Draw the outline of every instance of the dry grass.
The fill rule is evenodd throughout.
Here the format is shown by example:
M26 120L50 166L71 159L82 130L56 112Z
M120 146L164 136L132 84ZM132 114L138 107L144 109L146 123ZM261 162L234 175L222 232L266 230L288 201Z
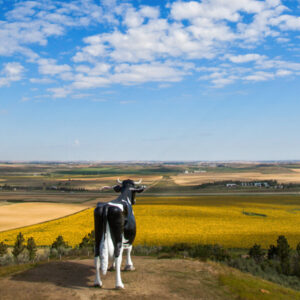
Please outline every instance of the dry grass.
M95 198L100 196L99 193L82 193L58 192L60 191L52 192L40 192L42 191L34 192L22 192L24 191L18 192L0 192L0 202L2 201L31 202L36 202L71 203L81 203Z
M280 174L264 174L257 172L252 172L230 173L213 173L215 172L210 173L190 174L181 174L176 176L172 176L172 178L176 184L180 185L189 186L198 185L200 184L221 181L245 181L268 180L276 180L280 183L300 183L300 170L294 173Z
M53 203L18 203L16 204L4 205L0 206L0 231L4 231L7 230L26 226L39 223L58 218L75 213L82 210L87 207L84 205L75 204Z

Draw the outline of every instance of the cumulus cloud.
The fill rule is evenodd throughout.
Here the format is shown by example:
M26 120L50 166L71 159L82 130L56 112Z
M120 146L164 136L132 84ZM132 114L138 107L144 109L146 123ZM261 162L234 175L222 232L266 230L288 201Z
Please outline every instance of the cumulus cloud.
M173 1L167 4L162 3L161 7L146 5L134 5L130 2L114 1L75 0L71 2L50 1L28 1L16 2L11 10L5 14L5 19L0 24L0 55L7 56L18 54L24 55L27 61L36 64L41 77L35 76L29 81L36 84L63 81L62 86L55 86L47 89L56 97L67 97L79 89L97 88L114 84L141 84L147 82L156 82L160 84L182 81L187 75L196 74L199 79L219 88L238 81L249 82L269 80L279 77L299 75L299 66L297 62L277 57L273 58L261 45L274 40L283 47L291 39L289 32L300 30L300 17L296 15L280 0L233 0ZM44 49L52 39L66 35L69 29L84 29L100 23L102 25L93 27L93 33L83 37L64 61L58 55L54 58L48 53L37 52L37 46ZM22 72L15 77L2 74L0 85L7 85L21 76Z
M44 75L53 75L60 74L71 71L71 67L68 65L67 64L59 65L55 62L57 61L53 59L39 59L37 62L39 66L39 72Z
M5 16L6 20L0 22L0 55L10 56L17 53L27 56L32 60L37 59L39 55L30 49L29 45L36 44L43 46L47 45L49 37L52 37L64 35L68 27L74 27L87 26L94 23L102 22L102 7L91 0L80 1L76 0L71 3L64 2L44 1L29 1L17 2L12 10L8 11Z
M232 56L228 56L228 57L231 62L238 63L246 63L254 61L259 61L264 59L267 57L264 55L257 54L253 53L249 53L251 54L240 55Z
M22 75L24 71L24 67L20 64L21 63L15 62L4 63L2 70L1 69L0 82L0 87L3 86L9 86L11 82L18 81L22 79Z

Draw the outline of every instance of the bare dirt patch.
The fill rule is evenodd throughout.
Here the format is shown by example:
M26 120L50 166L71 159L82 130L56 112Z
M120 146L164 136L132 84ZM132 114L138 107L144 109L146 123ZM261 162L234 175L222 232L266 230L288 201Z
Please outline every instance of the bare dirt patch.
M210 183L220 181L246 181L269 180L276 180L280 183L300 183L300 172L296 173L276 174L263 174L258 172L224 173L215 173L211 173L195 174L181 174L176 176L172 176L172 178L176 184L181 185L188 186L197 185L205 183Z
M223 287L219 285L218 277L212 271L209 264L197 261L181 260L158 259L146 257L134 257L134 263L137 271L132 272L122 272L122 276L125 286L125 290L114 290L115 272L110 272L102 279L103 283L103 289L93 288L94 275L95 273L92 259L86 260L72 260L60 262L54 262L42 265L35 268L0 280L1 300L32 299L119 299L205 299L207 300L230 299Z

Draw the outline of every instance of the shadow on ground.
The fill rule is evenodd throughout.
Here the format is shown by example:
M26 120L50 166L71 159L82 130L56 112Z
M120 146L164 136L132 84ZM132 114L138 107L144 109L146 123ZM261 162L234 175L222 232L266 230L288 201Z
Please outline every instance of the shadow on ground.
M91 287L91 277L94 276L93 266L81 263L67 261L65 262L52 262L48 264L44 264L19 274L14 275L10 278L14 281L30 282L43 283L52 283L58 286L72 288Z

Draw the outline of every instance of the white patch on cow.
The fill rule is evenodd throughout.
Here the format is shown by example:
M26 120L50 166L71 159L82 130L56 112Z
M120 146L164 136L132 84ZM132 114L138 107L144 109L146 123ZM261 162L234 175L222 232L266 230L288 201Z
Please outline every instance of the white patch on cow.
M131 205L131 202L128 196L127 199L130 205Z
M131 258L132 245L130 245L127 249L126 264L126 265L125 269L132 270L134 269L133 264Z
M111 238L110 229L109 223L107 221L106 226L106 232L107 233L103 234L102 239L100 245L100 249L101 267L101 271L103 275L106 275L108 267L109 258L113 257L114 248L113 243Z
M98 256L94 258L94 260L96 271L96 278L94 284L96 286L102 287L102 282L100 276L100 261L99 256Z
M119 207L117 208L121 209L122 212L123 210L123 205L122 204L114 203L109 202L108 204L112 206Z
M122 261L123 247L121 247L119 256L116 259L115 257L116 273L116 288L119 289L123 289L124 287L124 286L121 279L121 265Z
M126 248L130 247L129 240L125 239L124 234L122 237L122 242L124 249L128 249Z

